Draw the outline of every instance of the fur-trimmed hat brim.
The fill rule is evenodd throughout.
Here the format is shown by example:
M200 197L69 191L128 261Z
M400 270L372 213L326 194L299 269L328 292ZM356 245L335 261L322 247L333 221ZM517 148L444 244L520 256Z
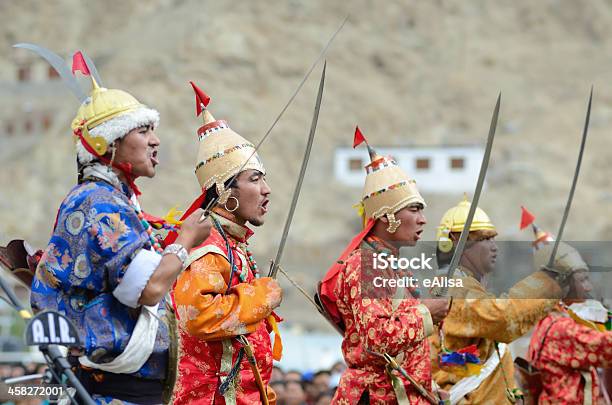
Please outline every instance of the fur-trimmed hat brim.
M117 139L122 138L134 129L147 125L152 125L157 128L159 121L159 112L153 109L143 106L143 107L127 112L102 123L88 131L93 136L100 136L104 138L109 145ZM77 156L79 164L86 164L96 159L96 157L87 151L80 141L76 141L76 146Z

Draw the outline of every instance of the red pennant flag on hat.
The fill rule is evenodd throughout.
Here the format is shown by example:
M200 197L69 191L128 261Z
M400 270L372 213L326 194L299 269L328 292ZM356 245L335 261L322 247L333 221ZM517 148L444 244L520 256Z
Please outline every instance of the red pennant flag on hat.
M79 71L84 75L89 76L90 72L88 67L81 52L82 51L78 51L74 53L73 58L72 69L72 73L74 76L75 71Z
M522 210L521 217L520 228L521 230L525 228L534 222L535 218L536 217L525 208L525 207L521 206L521 212Z
M203 110L202 106L207 107L210 101L210 97L196 85L195 86L194 82L190 81L190 83L192 86L195 93L196 101L196 116L200 116Z
M364 142L368 143L367 142L364 136L360 130L358 126L356 126L354 137L353 149L354 148L355 148L362 143Z

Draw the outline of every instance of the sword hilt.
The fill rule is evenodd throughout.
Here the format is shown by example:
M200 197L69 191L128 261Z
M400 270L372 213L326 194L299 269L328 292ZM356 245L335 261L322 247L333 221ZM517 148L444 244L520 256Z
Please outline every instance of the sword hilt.
M274 279L276 279L279 267L274 261L275 260L270 260L270 268L268 273L268 277L270 277Z
M204 222L210 215L210 210L205 210L200 217L198 221L200 223Z

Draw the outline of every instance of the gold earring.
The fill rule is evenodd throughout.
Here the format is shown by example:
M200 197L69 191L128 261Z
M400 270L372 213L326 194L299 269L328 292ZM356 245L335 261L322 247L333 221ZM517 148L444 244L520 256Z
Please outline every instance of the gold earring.
M225 210L231 213L237 210L239 206L239 201L236 197L230 196L224 205ZM234 208L233 209L229 209L227 206L227 202L231 199L235 200L236 204Z
M450 228L446 228L441 231L441 232L440 236L438 240L438 249L443 252L446 253L450 252L453 248L454 244L453 240L450 237Z
M386 231L392 234L395 233L401 224L401 220L397 220L395 217L394 213L389 213L391 214L387 214L387 216L389 223Z

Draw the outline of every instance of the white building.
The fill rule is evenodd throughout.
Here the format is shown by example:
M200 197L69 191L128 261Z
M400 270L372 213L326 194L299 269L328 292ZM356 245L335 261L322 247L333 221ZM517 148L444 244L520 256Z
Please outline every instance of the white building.
M379 154L392 156L407 174L415 179L420 190L429 193L447 193L471 191L476 183L484 151L483 147L469 146L441 146L439 147L409 147L375 148ZM336 148L334 162L334 172L337 180L349 186L363 187L365 176L364 166L369 162L369 156L365 147L354 149L346 147Z

